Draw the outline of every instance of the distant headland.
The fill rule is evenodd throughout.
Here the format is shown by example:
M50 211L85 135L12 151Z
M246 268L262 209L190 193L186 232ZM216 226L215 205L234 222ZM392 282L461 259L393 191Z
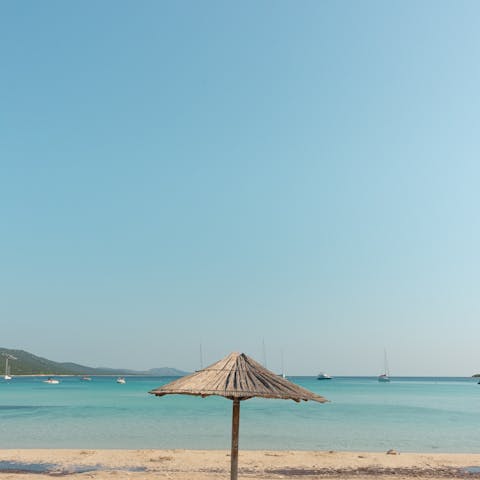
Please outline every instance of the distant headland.
M139 371L127 369L99 367L90 367L70 362L57 362L40 357L23 350L9 349L0 347L0 372L3 372L3 366L6 355L16 358L9 362L11 375L138 375L161 376L183 376L189 373L175 368L167 367L154 368L144 371Z

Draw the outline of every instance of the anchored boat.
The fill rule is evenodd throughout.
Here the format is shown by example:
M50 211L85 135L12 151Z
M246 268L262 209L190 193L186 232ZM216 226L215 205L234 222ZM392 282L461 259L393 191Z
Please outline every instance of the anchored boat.
M390 377L388 365L387 358L386 350L384 350L384 373L380 375L379 374L378 381L383 383L390 382Z

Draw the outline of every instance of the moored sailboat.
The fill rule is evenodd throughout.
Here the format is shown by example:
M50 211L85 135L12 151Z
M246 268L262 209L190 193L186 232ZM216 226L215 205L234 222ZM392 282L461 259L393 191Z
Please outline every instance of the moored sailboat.
M378 376L378 381L382 383L385 383L390 382L390 375L388 366L386 350L384 350L384 373Z
M17 358L7 353L3 353L3 356L5 356L5 369L4 380L6 380L7 381L12 379L11 371L9 363L9 360L17 360Z
M284 379L286 379L286 377L284 365L284 361L283 348L281 351L281 373L278 375Z

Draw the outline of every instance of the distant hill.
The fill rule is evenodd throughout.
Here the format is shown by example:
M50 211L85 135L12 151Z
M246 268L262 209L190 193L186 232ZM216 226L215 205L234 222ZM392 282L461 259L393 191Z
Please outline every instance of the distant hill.
M101 368L90 367L70 362L56 362L33 354L22 350L9 349L0 347L0 372L4 374L5 358L2 354L8 354L17 358L9 362L12 375L33 375L37 374L54 375L140 375L163 376L183 376L188 373L174 368L167 367L157 368L153 368L147 371L140 371L124 369Z
M153 368L144 373L144 374L155 376L183 376L189 373L174 368L168 367L163 367L161 368Z

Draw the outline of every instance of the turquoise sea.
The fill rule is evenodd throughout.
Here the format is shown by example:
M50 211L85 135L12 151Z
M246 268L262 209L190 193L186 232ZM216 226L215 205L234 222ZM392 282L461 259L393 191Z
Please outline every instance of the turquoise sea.
M327 381L319 381L312 377L290 377L293 381L328 398L332 402L325 404L310 402L299 404L292 401L252 399L241 403L240 449L269 449L385 451L391 448L406 452L455 452L480 453L480 386L473 378L392 378L392 383L382 384L373 377L342 377ZM47 385L38 377L15 377L11 382L0 381L0 448L123 448L136 449L151 448L226 449L230 448L231 401L218 397L203 398L183 396L154 397L146 392L171 380L167 378L143 377L128 377L125 385L116 384L115 377L93 377L91 382L82 381L77 377L59 377L59 385Z

